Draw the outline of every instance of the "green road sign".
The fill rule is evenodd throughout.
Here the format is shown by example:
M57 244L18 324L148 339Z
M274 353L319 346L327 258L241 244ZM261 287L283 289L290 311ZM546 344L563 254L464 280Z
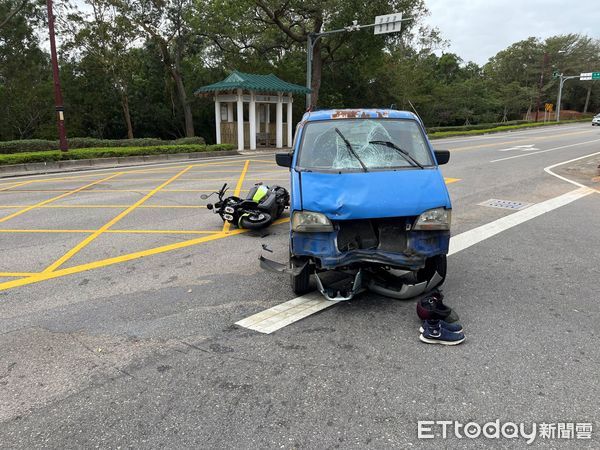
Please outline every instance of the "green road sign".
M580 80L582 81L591 80L595 80L600 79L600 72L590 72L586 73L580 73Z

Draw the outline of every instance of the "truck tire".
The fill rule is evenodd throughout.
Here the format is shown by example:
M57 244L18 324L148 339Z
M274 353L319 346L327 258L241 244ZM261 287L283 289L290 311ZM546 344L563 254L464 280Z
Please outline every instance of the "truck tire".
M297 275L291 274L290 275L291 286L294 293L299 296L303 295L311 291L310 284L310 264L305 264L302 270ZM297 267L304 262L290 256L290 264L291 268Z
M424 268L418 271L417 272L417 280L421 282L431 280L436 271L440 275L442 279L436 286L441 286L444 282L446 277L447 271L447 259L446 255L438 255L428 259Z

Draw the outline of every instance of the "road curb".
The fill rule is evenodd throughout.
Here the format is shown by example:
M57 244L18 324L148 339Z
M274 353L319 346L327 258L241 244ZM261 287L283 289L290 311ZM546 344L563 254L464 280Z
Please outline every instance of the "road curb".
M26 175L35 175L77 171L95 169L102 169L144 165L160 162L184 162L192 160L216 158L216 157L240 155L236 150L225 151L184 153L156 155L102 158L60 161L10 165L0 166L0 178L7 178Z

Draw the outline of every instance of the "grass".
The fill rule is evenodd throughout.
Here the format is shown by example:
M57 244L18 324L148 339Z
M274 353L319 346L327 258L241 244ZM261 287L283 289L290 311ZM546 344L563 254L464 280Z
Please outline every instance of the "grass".
M66 152L56 151L27 152L8 154L0 154L0 165L6 165L74 160L135 156L158 155L184 153L209 152L228 150L232 150L236 147L230 144L210 145L196 144L194 145L173 145L126 147L102 148L88 148L76 149Z
M561 121L560 123L552 122L538 122L514 125L502 125L484 129L457 131L438 131L428 134L429 139L437 139L449 137L460 136L478 135L506 131L528 128L551 126L568 123L585 122L589 121L591 119L582 119L576 120Z

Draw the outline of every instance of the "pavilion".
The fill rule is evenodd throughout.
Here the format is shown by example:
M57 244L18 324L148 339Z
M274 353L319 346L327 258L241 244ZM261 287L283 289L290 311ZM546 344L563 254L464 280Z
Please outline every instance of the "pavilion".
M311 91L308 88L283 81L273 74L265 75L250 74L234 71L226 78L219 82L199 88L195 91L195 95L214 95L216 128L216 144L225 143L236 144L239 150L243 150L247 141L251 150L257 149L257 144L269 147L284 148L283 128L287 128L285 146L290 148L292 144L292 112L293 94L305 94ZM275 124L271 123L271 104L275 104ZM283 122L283 104L286 104L286 123ZM244 122L245 109L249 120ZM236 107L236 115L234 123L234 103Z

